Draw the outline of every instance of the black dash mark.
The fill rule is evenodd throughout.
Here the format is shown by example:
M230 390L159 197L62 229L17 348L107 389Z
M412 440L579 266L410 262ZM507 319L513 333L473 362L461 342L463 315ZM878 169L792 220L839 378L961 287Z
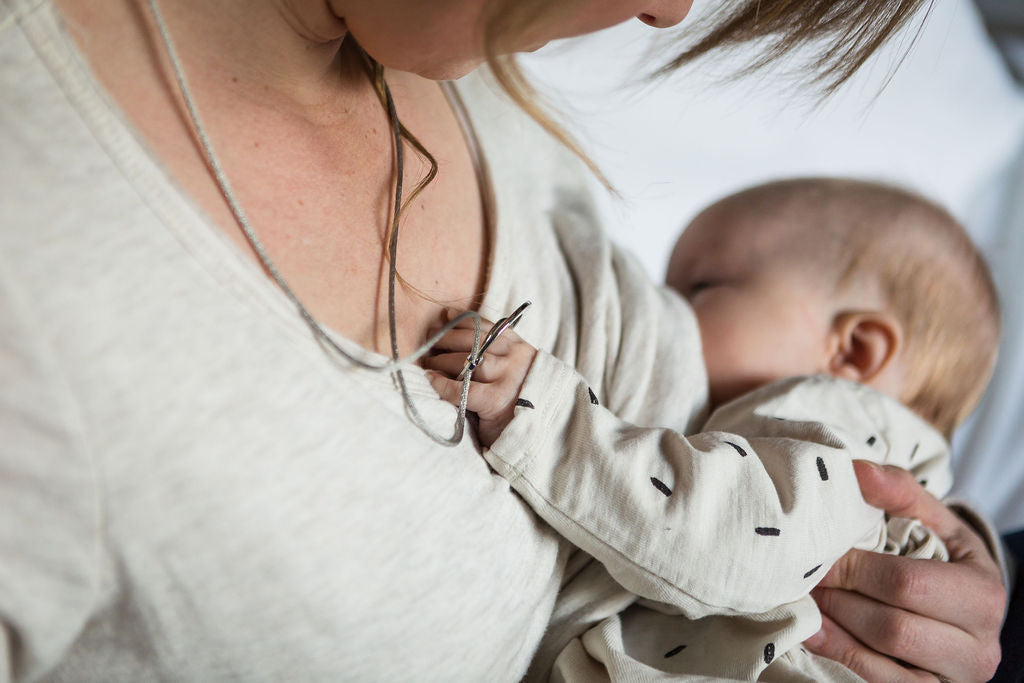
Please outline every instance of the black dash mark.
M822 481L826 481L830 478L824 462L821 457L817 457L816 462L819 475Z
M822 565L819 564L808 571L803 575L803 578L807 578L814 574L818 569L820 569Z
M767 536L779 536L781 532L780 529L772 527L756 527L755 531L758 535Z
M872 446L876 443L876 437L873 435L867 439L867 445Z
M765 664L770 664L773 660L775 656L775 648L774 643L770 643L765 646L763 656Z
M516 406L518 406L533 409L535 408L534 404L528 400L521 398L517 398L516 402Z
M912 462L919 448L920 444L916 442L913 449L910 454L909 459Z
M650 480L654 487L666 496L672 496L672 490L663 482L655 477L651 477Z
M684 650L688 646L684 645L680 645L663 654L665 659L670 658L678 654Z
M729 441L724 442L733 447L742 457L746 457L747 455L746 451L738 445L734 443Z
M597 397L591 388L588 387L589 396L591 403L595 405L599 405L599 402Z
M919 479L919 484L923 487L927 487L928 481L927 479L921 479L920 481Z

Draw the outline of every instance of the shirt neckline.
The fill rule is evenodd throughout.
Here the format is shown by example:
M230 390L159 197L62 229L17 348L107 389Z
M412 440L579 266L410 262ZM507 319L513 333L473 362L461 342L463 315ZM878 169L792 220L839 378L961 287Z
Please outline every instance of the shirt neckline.
M25 0L14 7L15 23L19 25L46 67L107 154L158 219L207 273L238 296L243 305L259 308L261 313L270 315L294 340L309 343L313 333L288 298L251 258L222 231L180 185L96 77L92 68L63 24L62 16L52 3L41 0ZM500 184L493 183L480 142L455 82L441 84L473 159L482 200L489 247L485 267L485 284L480 311L493 311L501 297L493 285L501 280L499 252L504 231L499 228ZM330 327L321 325L334 342L347 352L372 363L383 364L391 358L361 346ZM405 373L411 393L437 397L421 369L408 367ZM362 374L379 377L384 383L392 384L390 373L367 371Z

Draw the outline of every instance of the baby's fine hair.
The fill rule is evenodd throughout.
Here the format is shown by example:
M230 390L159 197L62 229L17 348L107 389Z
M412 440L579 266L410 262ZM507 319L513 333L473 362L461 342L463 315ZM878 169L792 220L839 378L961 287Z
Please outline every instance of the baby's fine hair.
M985 260L958 221L949 212L924 197L895 186L853 179L806 178L771 182L740 193L743 205L801 223L825 239L815 243L815 259L825 272L834 273L837 294L862 286L877 287L889 312L901 322L903 334L903 361L907 369L901 401L949 437L977 405L989 380L998 350L1001 322L998 297Z

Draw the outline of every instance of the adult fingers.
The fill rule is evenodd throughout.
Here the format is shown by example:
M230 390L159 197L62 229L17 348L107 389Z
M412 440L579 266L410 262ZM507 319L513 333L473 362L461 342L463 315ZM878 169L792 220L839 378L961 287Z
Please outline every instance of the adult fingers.
M886 511L890 516L915 518L934 531L945 541L954 540L975 541L978 549L984 549L984 543L972 532L966 535L962 532L971 530L950 510L940 501L923 489L910 472L896 466L881 466L867 461L857 460L853 463L862 495L868 504Z
M815 594L824 612L862 643L868 644L880 653L908 661L956 680L983 681L991 678L1000 660L999 632L1005 604L1005 593L998 571L986 566L987 558L971 558L945 563L934 560L901 558L863 551L850 551L825 577ZM831 585L838 585L852 590L826 588Z
M856 591L888 604L905 608L918 614L948 622L985 640L998 633L1002 621L1006 595L999 566L978 534L943 504L920 487L909 473L898 468L881 467L858 460L854 465L865 499L871 504L881 507L892 516L918 518L939 535L950 554L950 563L911 559L854 550L843 556L823 579L820 585ZM971 595L973 599L963 604L955 604L947 598L951 595Z
M888 605L959 627L971 633L980 633L1000 626L1005 599L1005 592L998 574L988 575L974 558L966 558L950 563L901 557L862 550L851 550L832 567L819 584L823 588L837 588L856 592ZM949 595L969 595L972 603L968 608L962 601L949 599Z
M910 474L898 469L857 462L855 466L865 500L884 509L891 515L919 518L934 530L945 543L950 554L950 563L927 560L914 560L861 551L848 552L825 576L820 585L845 589L876 601L877 610L893 608L902 610L899 617L889 617L889 623L900 624L899 628L890 627L886 638L877 637L877 621L860 609L848 614L835 606L831 615L836 623L862 642L873 642L882 653L918 662L933 658L925 667L944 673L963 672L959 677L968 680L988 680L999 662L999 632L1005 605L1005 594L1000 569L981 538L974 530L916 483ZM970 636L958 651L948 648L941 652L922 649L949 631L950 626ZM952 600L950 596L970 596L970 600Z
M925 670L932 670L956 681L984 680L979 662L973 661L978 651L976 640L972 635L951 625L930 620L902 609L889 606L857 593L836 589L819 589L812 593L823 613L832 617L841 614L845 631L869 649Z
M900 682L935 681L935 676L919 669L906 667L891 658L866 647L825 614L822 614L822 629L811 638L804 642L804 646L813 653L838 662L871 683L878 682Z
M998 665L1000 657L999 634L1005 603L1005 592L997 568L988 567L989 558L976 556L945 563L934 560L901 558L865 551L851 551L826 575L814 596L824 603L821 608L848 632L880 653L911 662L959 681L988 681ZM834 589L826 586L839 586L850 590Z

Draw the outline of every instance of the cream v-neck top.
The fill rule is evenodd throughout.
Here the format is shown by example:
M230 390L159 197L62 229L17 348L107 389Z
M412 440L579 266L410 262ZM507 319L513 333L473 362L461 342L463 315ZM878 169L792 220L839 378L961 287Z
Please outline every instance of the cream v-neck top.
M572 572L576 555L487 465L470 436L455 449L438 446L411 424L390 376L357 369L324 352L279 289L184 196L98 84L47 2L0 0L0 653L0 680L140 681L145 680L518 680L526 670L558 602L566 610L584 576ZM612 411L642 424L687 427L704 403L706 383L693 316L683 301L650 285L639 266L613 248L592 218L583 167L476 75L457 83L493 178L495 209L489 289L481 311L495 319L528 298L535 303L518 329L529 341L575 366ZM421 372L409 371L406 377L419 410L439 431L451 430L456 410L438 399Z

